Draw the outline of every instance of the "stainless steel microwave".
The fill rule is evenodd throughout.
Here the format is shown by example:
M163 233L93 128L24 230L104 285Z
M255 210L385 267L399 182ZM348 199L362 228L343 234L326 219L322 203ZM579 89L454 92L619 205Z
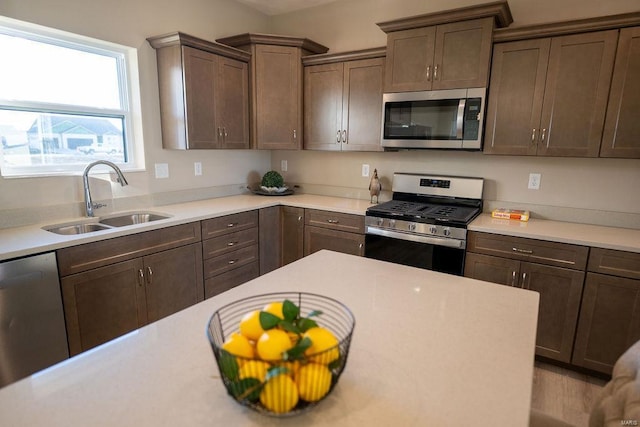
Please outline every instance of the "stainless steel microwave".
M381 143L385 149L422 149L427 148L473 150L480 150L482 146L486 88L463 89L394 93L383 94L383 121Z

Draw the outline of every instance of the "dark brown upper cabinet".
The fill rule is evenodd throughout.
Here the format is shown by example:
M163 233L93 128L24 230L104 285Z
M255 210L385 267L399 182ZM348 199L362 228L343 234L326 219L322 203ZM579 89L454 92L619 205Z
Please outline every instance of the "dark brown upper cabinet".
M158 73L163 141L163 147L170 149L237 149L250 148L249 121L249 84L248 63L251 56L245 52L221 44L199 39L179 32L163 36L148 38L149 43L157 50Z

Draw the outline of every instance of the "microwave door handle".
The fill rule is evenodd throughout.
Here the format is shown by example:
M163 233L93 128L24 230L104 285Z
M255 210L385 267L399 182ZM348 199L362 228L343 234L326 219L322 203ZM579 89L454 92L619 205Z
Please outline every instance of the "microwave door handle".
M456 135L457 139L462 140L463 136L463 129L464 115L466 103L466 99L460 99L459 103L458 108L456 123Z

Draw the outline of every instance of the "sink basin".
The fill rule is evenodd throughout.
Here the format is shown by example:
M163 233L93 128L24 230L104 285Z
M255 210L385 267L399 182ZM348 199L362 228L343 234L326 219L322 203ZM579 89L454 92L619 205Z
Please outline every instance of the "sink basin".
M109 229L112 228L103 224L93 223L82 223L80 224L76 224L55 226L43 228L46 230L53 233L64 235L73 235L82 234Z
M99 219L99 224L107 225L113 227L119 227L150 222L165 219L170 217L162 214L152 213L148 213L145 212L141 213L133 213L109 217Z

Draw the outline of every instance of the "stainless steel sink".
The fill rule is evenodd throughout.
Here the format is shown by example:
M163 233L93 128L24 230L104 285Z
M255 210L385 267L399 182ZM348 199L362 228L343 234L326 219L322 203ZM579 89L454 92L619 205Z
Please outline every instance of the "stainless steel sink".
M60 224L43 227L44 230L54 233L64 235L75 235L102 231L112 229L117 227L121 227L151 222L169 218L169 215L159 213L143 212L134 212L130 213L115 214L99 218L89 219L81 222Z
M45 227L44 229L53 233L64 235L73 235L82 234L104 230L110 229L111 227L102 224L94 223L82 223L78 224L64 225L57 226Z
M144 213L131 213L123 215L101 218L98 223L114 227L119 227L150 222L165 219L170 217L162 214L142 212Z

